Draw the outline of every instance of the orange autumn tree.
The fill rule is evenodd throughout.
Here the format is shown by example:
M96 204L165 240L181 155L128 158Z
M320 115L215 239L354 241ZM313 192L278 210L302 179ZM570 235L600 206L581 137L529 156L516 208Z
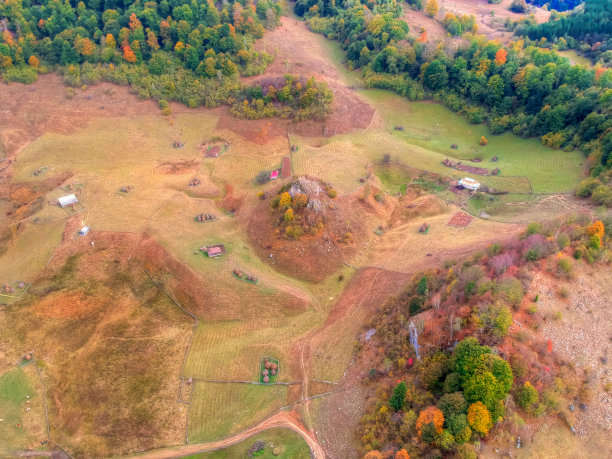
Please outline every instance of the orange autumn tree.
M135 13L132 13L129 19L129 26L132 31L136 30L137 28L141 28L142 26L141 22L140 22Z
M424 426L428 424L433 422L435 429L438 434L442 433L444 421L444 416L441 410L433 406L429 406L420 412L419 416L416 423L416 427L419 437L423 436L422 435L422 430Z
M423 43L427 42L427 33L428 32L424 31L423 32L420 37L419 36L418 42Z
M29 57L28 62L28 63L32 68L37 69L39 66L39 60L33 55Z
M485 436L488 434L489 430L492 426L491 416L489 411L483 403L479 401L470 405L467 416L468 422L472 429L477 432Z
M605 229L604 225L600 220L596 221L592 224L587 227L587 234L592 237L592 236L596 236L599 240L601 242L603 238L605 233Z
M500 48L497 52L495 56L495 63L498 65L502 65L506 63L507 61L507 52L504 48Z
M393 459L410 459L410 455L408 453L405 449L402 449L397 452L396 451L395 458Z
M127 44L126 43L123 47L123 59L128 62L131 63L135 63L136 61L136 56L131 47Z

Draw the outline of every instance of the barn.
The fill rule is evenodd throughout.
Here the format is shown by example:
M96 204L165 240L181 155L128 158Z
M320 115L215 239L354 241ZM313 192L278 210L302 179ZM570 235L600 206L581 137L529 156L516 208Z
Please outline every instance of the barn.
M63 208L77 204L79 202L77 198L74 194L71 194L66 196L59 198L59 203L62 208Z
M459 179L458 185L461 186L466 189L473 191L477 191L480 187L480 183L473 179L466 177L460 180Z

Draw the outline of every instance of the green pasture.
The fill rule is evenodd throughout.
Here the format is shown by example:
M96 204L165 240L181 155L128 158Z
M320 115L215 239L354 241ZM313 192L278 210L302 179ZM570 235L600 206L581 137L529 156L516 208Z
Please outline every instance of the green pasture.
M490 134L486 125L472 125L464 118L454 113L442 105L428 102L411 102L387 91L377 90L369 90L361 92L382 114L387 131L408 145L421 147L432 154L437 153L436 160L441 156L463 160L465 164L472 164L464 160L475 158L483 159L481 163L473 165L490 169L501 168L501 177L525 176L529 179L535 193L569 192L582 177L582 162L584 158L580 152L565 152L544 147L538 139L522 139L508 132L497 136ZM486 146L479 145L480 136L485 136L489 142ZM403 126L405 131L393 131L395 125ZM498 162L490 162L495 155L499 158ZM484 183L491 177L484 177L480 180ZM457 149L450 149L451 144L457 144ZM408 164L418 168L418 165Z
M588 68L594 68L593 64L590 59L587 58L578 54L576 50L569 49L562 51L557 51L558 54L569 59L570 64L575 65L579 65L584 66Z
M242 459L248 457L248 452L255 442L262 441L267 445L262 453L255 456L264 459L280 458L283 459L310 459L310 450L308 446L301 436L289 429L276 428L267 430L241 442L224 449L212 452L204 453L188 456L184 459Z
M268 386L245 384L222 384L197 381L193 391L188 422L189 438L190 443L213 441L228 437L260 422L271 415L286 404L287 394L287 386ZM258 361L254 363L256 369Z
M37 400L38 397L25 370L20 368L13 368L0 377L0 419L4 419L0 424L0 453L7 452L4 448L16 449L25 447L33 440L31 435L28 431L25 416L32 416L33 411L27 412L26 408L33 405ZM30 404L26 403L28 399Z

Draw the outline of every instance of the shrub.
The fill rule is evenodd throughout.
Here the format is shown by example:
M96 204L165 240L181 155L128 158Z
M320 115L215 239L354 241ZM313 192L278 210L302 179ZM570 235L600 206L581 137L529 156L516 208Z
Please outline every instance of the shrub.
M516 395L516 401L519 406L524 409L528 409L538 402L539 398L538 392L529 381L526 381L522 387L517 390Z
M285 222L292 222L294 219L294 213L293 209L290 208L286 210L286 211L283 218Z
M566 258L562 258L558 260L558 268L559 272L566 274L570 274L572 270L572 266L570 260Z
M333 199L336 198L337 194L337 192L333 187L332 189L331 187L327 189L327 193L329 197Z
M540 233L542 230L542 226L538 223L533 222L528 224L526 231L526 235L528 235L528 236Z
M576 260L580 260L581 259L583 255L583 251L579 248L578 248L574 250L573 256Z
M570 242L570 240L569 236L565 233L562 233L558 235L557 240L557 244L560 250L562 250L569 246Z
M578 186L575 194L579 197L590 197L593 192L596 188L602 184L600 180L591 177L581 182Z
M502 304L496 303L497 304L482 306L480 309L479 315L480 325L488 333L492 334L495 338L500 339L507 335L509 328L512 323L512 315L509 309Z
M262 170L257 175L255 179L255 183L259 185L265 184L265 183L269 181L269 175L270 175L268 171Z
M293 208L297 210L298 210L305 207L308 203L308 197L304 194L297 194L293 199Z
M483 136L481 136L480 141L480 145L484 146L488 144L488 140Z
M164 116L168 116L172 114L172 112L171 108L167 107L167 108L162 109L162 113Z
M469 424L473 430L485 436L488 434L489 430L492 426L491 416L489 411L485 405L481 402L477 402L470 405L468 410L467 419Z

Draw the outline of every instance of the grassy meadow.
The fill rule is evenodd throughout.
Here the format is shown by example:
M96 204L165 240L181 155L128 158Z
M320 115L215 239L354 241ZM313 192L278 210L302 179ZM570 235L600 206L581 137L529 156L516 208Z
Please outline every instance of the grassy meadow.
M193 443L218 440L237 433L265 419L286 404L287 392L287 386L266 386L246 384L223 384L202 382L198 381L193 390L189 415L189 442Z
M289 429L269 429L248 439L224 449L216 451L187 456L185 459L240 459L248 457L248 452L255 442L260 441L264 442L266 446L261 454L256 456L265 459L279 458L288 459L307 459L311 457L309 448L301 436Z
M0 429L0 455L8 454L11 450L35 447L38 442L46 439L46 422L44 416L43 400L36 389L40 382L32 364L23 368L15 367L9 370L0 376Z

